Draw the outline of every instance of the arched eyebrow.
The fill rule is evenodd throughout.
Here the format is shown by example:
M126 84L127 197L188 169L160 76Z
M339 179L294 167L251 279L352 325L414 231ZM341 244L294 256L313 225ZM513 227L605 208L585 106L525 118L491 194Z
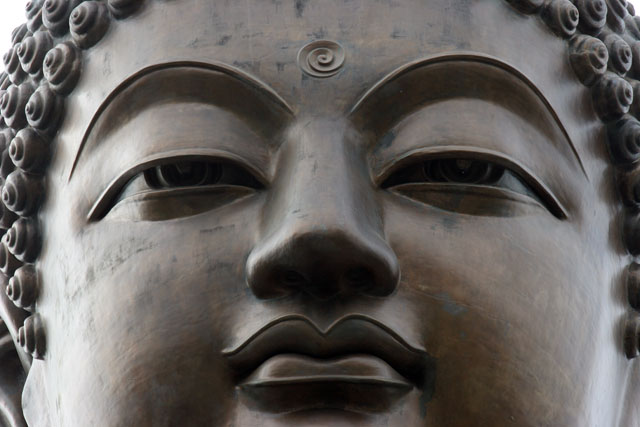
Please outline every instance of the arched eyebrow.
M410 79L414 73L427 72L438 67L447 67L463 69L467 65L491 69L508 75L526 89L516 88L514 84L513 91L517 91L521 95L535 98L546 114L550 116L553 125L558 129L576 160L584 176L588 179L588 175L575 145L554 108L538 87L520 71L515 67L493 56L474 52L457 52L451 53L437 54L408 63L392 71L377 82L360 97L350 109L348 115L355 121L364 120L376 110L388 112L394 110L388 119L377 120L378 125L389 124L393 119L393 114L400 115L403 108L413 111L422 104L459 96L482 97L477 94L466 94L463 89L456 89L453 83L437 85L437 90L427 94L426 99L413 99L410 103L406 99L414 95L405 90L400 81L406 78ZM505 103L509 98L505 87L505 93L500 93ZM469 80L477 77L474 75L469 75ZM425 84L421 83L423 87L434 83ZM530 108L537 108L535 104Z
M111 92L106 97L92 118L84 134L68 177L70 181L89 139L96 128L100 128L100 121L108 114L110 120L118 121L128 115L129 119L137 112L166 99L173 99L182 95L171 90L160 91L148 99L128 100L136 103L137 109L116 109L111 114L110 109L116 102L136 85L142 81L147 81L161 80L166 78L165 72L181 70L186 73L213 73L224 75L249 91L246 93L250 98L240 100L236 99L228 100L224 106L234 108L228 104L244 104L252 107L248 109L255 113L261 104L265 110L274 110L273 115L290 117L294 115L294 110L275 90L257 78L235 67L221 63L205 63L189 61L182 61L157 64L143 69L128 77ZM216 95L203 90L200 94L195 95L195 101L217 103L212 100ZM259 119L259 117L246 117L251 118Z

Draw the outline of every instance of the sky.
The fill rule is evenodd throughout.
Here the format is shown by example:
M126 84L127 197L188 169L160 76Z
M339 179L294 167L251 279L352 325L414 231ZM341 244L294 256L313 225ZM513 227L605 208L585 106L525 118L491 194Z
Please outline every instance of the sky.
M0 59L10 47L11 33L14 28L24 22L26 22L25 11L25 6L28 0L0 0Z
M26 21L24 10L26 4L28 0L0 0L0 58L10 47L11 31L17 26ZM640 9L638 9L638 5L640 5L640 0L630 2L636 6L637 11L636 13L640 15Z

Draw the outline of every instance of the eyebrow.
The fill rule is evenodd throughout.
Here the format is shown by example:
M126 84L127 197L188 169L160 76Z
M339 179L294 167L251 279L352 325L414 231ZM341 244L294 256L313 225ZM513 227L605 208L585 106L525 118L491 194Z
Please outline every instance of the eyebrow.
M414 72L434 65L470 63L492 67L508 73L527 87L530 91L542 104L563 136L578 164L584 176L589 180L586 170L574 143L555 110L537 86L515 67L494 56L472 52L456 52L454 53L440 53L405 64L389 73L377 82L361 96L349 110L348 115L353 118L370 103L374 102L378 94L391 86L401 78ZM406 96L397 91L390 96L395 99L399 96ZM435 99L443 97L435 97Z
M293 108L275 90L259 79L244 71L230 65L222 63L207 63L188 61L180 61L156 64L140 70L127 78L121 83L107 96L99 107L88 125L76 154L67 180L70 181L77 166L82 153L86 147L87 142L98 123L110 106L124 93L138 82L145 78L151 77L155 74L164 71L183 69L194 72L201 71L209 71L221 73L249 89L257 91L258 95L279 107L286 115L291 116L295 114ZM143 105L141 110L149 106ZM165 97L170 98L170 94ZM154 103L149 101L149 105Z

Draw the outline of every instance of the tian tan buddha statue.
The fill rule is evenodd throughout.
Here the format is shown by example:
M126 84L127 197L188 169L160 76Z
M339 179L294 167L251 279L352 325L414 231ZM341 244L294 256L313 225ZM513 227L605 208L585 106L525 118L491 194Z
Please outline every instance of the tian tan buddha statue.
M633 262L640 253L640 80L640 20L625 0L32 0L26 7L27 22L15 30L0 79L1 272L0 409L2 425L42 427L217 426L468 426L631 427L640 425L640 265Z

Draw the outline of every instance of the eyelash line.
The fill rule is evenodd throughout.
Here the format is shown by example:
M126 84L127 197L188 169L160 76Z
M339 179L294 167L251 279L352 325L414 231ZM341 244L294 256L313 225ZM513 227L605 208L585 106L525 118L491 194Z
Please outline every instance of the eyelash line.
M493 162L513 172L535 191L539 192L543 202L549 207L554 215L561 219L568 219L567 211L548 188L535 175L506 155L489 150L464 146L450 146L444 146L414 149L401 154L398 160L387 163L381 168L383 172L372 178L377 187L381 187L385 180L403 167L423 161L460 155L466 157L472 156L478 159ZM108 207L132 178L148 169L162 164L180 161L208 159L212 161L226 161L246 168L266 189L269 182L260 170L235 154L226 151L198 149L200 150L180 150L166 152L147 157L122 173L111 181L92 206L87 216L89 222L101 219L108 211Z
M86 217L88 222L99 220L108 212L108 209L114 199L119 195L130 180L148 169L164 164L181 161L197 160L200 161L206 160L219 162L223 161L237 165L248 170L260 184L267 188L269 182L263 173L256 167L237 155L223 150L201 149L196 150L183 150L169 151L147 157L129 168L110 181L106 188L98 197L90 209Z
M562 220L569 219L568 211L545 184L534 174L514 159L504 154L491 150L475 147L447 145L408 150L392 161L387 162L380 168L381 172L374 176L373 180L377 187L381 188L386 179L402 168L417 163L436 159L449 158L457 156L491 162L503 167L522 179L526 184L539 194L544 204L550 209L552 214Z

